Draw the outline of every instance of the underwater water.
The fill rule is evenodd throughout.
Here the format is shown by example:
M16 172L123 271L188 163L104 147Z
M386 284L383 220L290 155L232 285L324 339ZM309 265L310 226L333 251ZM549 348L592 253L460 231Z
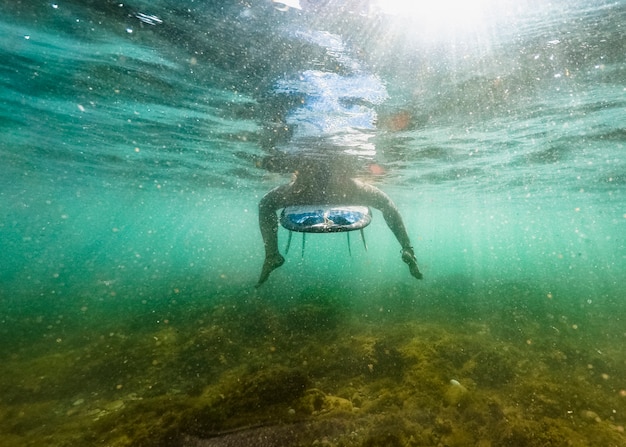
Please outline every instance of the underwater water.
M93 1L2 1L0 23L0 165L0 446L55 445L157 446L302 445L351 446L626 446L626 125L626 2L597 0L436 3L309 1ZM425 279L414 280L400 256L400 248L378 210L366 231L367 252L354 232L349 252L344 234L308 235L303 256L298 233L284 262L261 287L255 288L265 256L258 224L258 202L267 191L290 180L291 160L339 156L360 177L383 190L397 203ZM279 247L284 254L288 231L279 229Z

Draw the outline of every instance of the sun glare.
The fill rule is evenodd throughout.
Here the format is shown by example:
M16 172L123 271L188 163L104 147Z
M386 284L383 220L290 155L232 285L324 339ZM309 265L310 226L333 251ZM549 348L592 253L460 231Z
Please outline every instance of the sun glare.
M378 0L377 8L380 12L397 17L402 22L418 27L415 31L426 34L454 31L469 31L482 28L486 19L489 0Z

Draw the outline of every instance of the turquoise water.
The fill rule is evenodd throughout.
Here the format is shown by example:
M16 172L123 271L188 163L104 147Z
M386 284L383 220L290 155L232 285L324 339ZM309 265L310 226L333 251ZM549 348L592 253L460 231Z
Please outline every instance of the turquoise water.
M179 445L243 427L275 428L275 445L303 445L325 437L333 445L582 445L601 438L605 445L626 445L626 356L623 323L626 262L626 47L623 40L626 4L621 1L480 4L464 23L449 10L441 23L424 11L391 15L363 5L307 2L283 12L270 2L109 2L2 2L1 47L0 306L1 365L0 436L3 445L87 445L99 440L110 445ZM309 235L303 259L297 236L285 262L260 289L254 289L264 256L257 218L258 201L268 190L290 179L289 170L264 170L264 160L281 153L297 159L346 153L361 177L387 192L399 206L425 279L416 282L400 259L399 247L377 210L366 232L368 251L352 236L350 257L344 235ZM317 427L303 439L280 438L292 415ZM473 398L449 396L450 379L457 380ZM173 404L170 420L149 409ZM284 395L274 389L281 382L294 385ZM283 251L288 235L281 229L278 242Z

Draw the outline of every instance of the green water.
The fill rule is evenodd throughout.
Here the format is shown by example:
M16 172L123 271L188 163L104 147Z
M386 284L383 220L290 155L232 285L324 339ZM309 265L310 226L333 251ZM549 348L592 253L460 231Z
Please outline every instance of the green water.
M411 30L402 19L336 11L331 3L280 12L270 4L197 4L192 1L183 4L70 2L62 4L2 2L0 82L0 162L0 446L37 445L188 446L263 445L388 446L626 446L625 274L626 270L625 111L624 2L499 5L483 18L484 28ZM262 169L260 160L279 151L304 156L309 149L356 151L354 166L377 165L384 174L360 173L394 198L406 225L425 279L412 279L399 254L400 247L377 210L366 232L367 252L354 232L348 249L345 234L307 235L304 257L296 234L284 265L260 288L254 289L264 257L256 207L263 194L291 177ZM288 232L279 230L279 246L284 253Z

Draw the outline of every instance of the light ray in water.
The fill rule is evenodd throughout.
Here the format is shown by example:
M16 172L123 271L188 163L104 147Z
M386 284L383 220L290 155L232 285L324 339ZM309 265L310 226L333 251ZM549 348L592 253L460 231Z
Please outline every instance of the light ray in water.
M379 0L375 8L386 14L396 16L409 23L413 24L420 33L433 34L452 30L456 31L477 29L484 25L488 11L492 9L491 0L451 0L435 1L387 0Z

